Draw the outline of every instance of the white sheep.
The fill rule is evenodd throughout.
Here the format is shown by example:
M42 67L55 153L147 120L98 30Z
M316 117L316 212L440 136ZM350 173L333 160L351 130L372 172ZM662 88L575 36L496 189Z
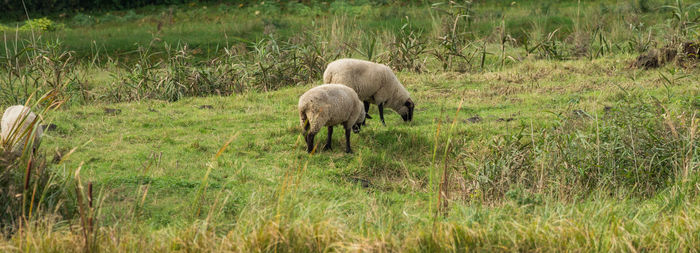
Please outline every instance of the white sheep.
M305 138L307 145L307 150L310 154L313 150L315 136L323 126L328 126L328 136L326 145L324 149L331 150L331 139L334 125L342 124L345 128L346 148L346 153L352 153L350 146L350 130L358 133L360 129L360 125L364 123L365 115L361 101L354 90L344 85L338 84L325 84L313 88L305 92L299 99L298 107L301 125L305 133Z
M365 112L368 112L370 103L378 104L379 113L381 121L385 125L383 113L384 106L391 108L400 115L404 121L411 121L413 117L413 113L415 105L406 89L399 81L390 68L385 65L367 61L355 59L340 59L330 63L325 70L323 78L324 83L339 83L350 87L355 90L359 97L364 103ZM372 119L369 115L365 117Z
M6 109L2 116L0 127L0 143L5 147L9 147L11 152L14 154L21 154L29 139L33 134L32 151L35 152L41 141L43 130L39 123L39 118L32 112L30 108L22 105L15 105Z

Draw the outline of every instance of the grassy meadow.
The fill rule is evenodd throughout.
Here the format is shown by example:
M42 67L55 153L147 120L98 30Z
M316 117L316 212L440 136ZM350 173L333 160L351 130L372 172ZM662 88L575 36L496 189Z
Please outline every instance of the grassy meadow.
M0 159L0 229L0 250L10 252L250 252L376 251L381 252L544 251L611 252L667 251L696 252L700 247L700 162L697 113L700 107L699 6L692 1L492 1L418 3L354 1L287 3L268 1L251 4L201 4L146 7L132 10L55 13L38 22L3 20L0 59L0 105L27 104L42 115L43 123L53 125L44 135L38 154ZM298 97L320 82L326 63L344 57L367 59L390 65L417 105L413 121L404 123L394 111L386 112L386 126L381 126L375 104L365 128L351 137L354 154L344 154L342 131L335 130L333 150L307 155L297 112ZM325 127L315 138L320 150L327 136Z

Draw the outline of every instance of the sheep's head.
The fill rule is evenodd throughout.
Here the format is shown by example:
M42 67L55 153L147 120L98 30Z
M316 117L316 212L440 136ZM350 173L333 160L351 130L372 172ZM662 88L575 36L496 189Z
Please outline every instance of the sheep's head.
M409 98L404 102L403 106L402 106L398 111L404 121L412 121L413 115L413 113L415 106L414 102Z
M360 115L356 121L354 125L353 123L352 129L354 133L359 133L361 126L365 124L365 118L366 114L363 109L362 111L361 109Z

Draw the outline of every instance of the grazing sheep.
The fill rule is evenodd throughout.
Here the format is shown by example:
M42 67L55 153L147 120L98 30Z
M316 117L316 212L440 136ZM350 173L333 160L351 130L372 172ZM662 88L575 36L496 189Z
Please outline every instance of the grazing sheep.
M385 125L383 113L384 106L391 108L400 115L404 121L411 121L413 117L413 112L415 105L406 89L399 81L390 68L385 65L357 59L341 59L332 62L328 65L324 73L323 79L324 83L338 83L346 85L356 91L360 99L363 101L365 112L368 112L370 103L374 103L378 105L381 122ZM365 117L372 119L369 115Z
M305 133L305 138L307 145L307 150L310 154L313 150L315 136L323 126L328 126L328 136L326 145L324 149L331 150L331 139L333 131L333 126L340 124L344 126L345 130L346 144L346 153L352 153L350 145L350 130L358 133L360 129L360 125L364 123L365 115L362 103L354 90L344 85L338 84L325 84L313 88L304 93L299 99L298 107L301 124Z
M32 150L34 153L40 144L43 131L42 127L38 123L39 119L34 113L30 111L30 108L22 105L15 105L6 109L2 116L0 125L1 129L0 134L0 142L6 147L11 147L11 152L15 154L21 153L32 133L29 129L34 129L32 146Z

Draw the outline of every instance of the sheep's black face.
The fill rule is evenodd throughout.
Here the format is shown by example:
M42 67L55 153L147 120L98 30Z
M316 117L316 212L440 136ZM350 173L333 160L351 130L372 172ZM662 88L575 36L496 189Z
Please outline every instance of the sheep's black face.
M355 124L352 127L352 131L357 134L358 133L359 133L361 128L361 124L359 123Z
M412 121L413 115L413 113L415 105L410 98L404 103L404 105L406 108L405 113L401 115L402 119L409 122Z
M360 130L362 126L366 125L366 112L363 110L361 113L361 114L357 121L352 127L353 131L357 134Z

